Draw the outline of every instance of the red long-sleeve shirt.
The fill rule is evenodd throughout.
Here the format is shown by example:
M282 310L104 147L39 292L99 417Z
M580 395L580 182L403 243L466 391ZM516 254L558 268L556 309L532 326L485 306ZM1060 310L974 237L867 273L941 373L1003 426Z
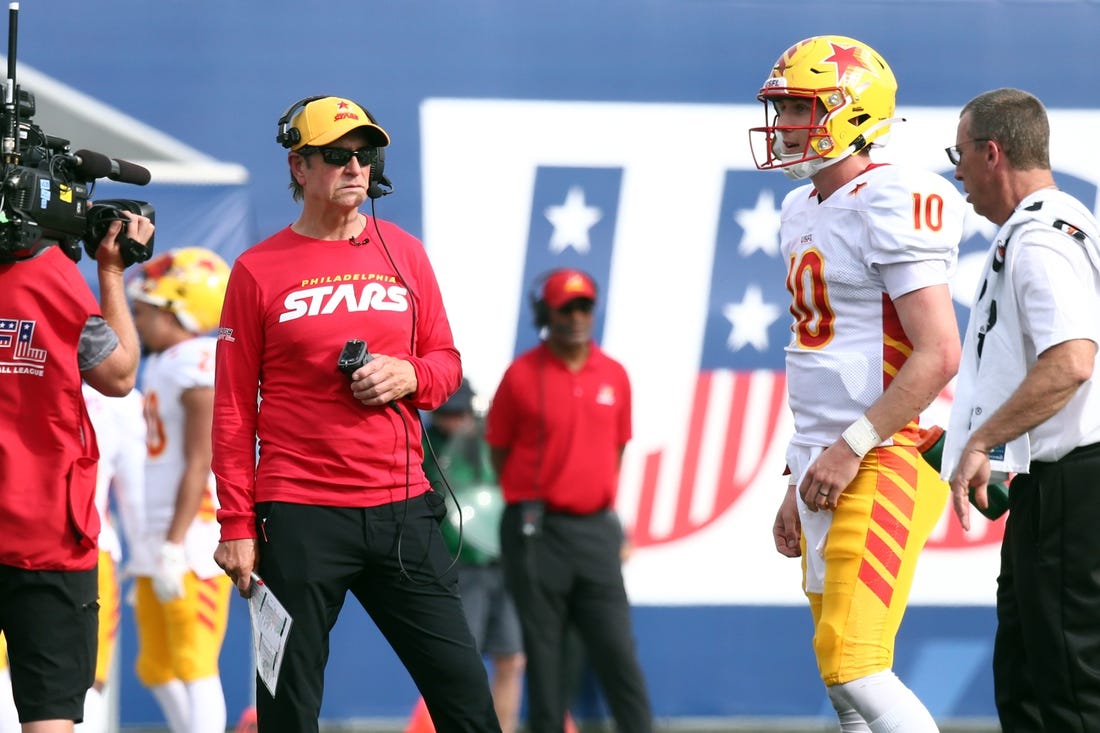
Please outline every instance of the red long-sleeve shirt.
M315 240L286 229L249 249L234 262L222 314L217 352L213 425L213 468L217 479L222 540L256 537L254 503L273 501L344 507L375 506L419 495L429 488L423 474L420 426L412 407L430 410L443 403L460 383L461 365L434 273L419 240L388 222L368 220L365 245L353 245L347 240ZM347 339L366 340L369 352L409 360L416 371L417 391L401 401L400 413L387 407L367 407L353 398L348 378L337 369L337 359Z

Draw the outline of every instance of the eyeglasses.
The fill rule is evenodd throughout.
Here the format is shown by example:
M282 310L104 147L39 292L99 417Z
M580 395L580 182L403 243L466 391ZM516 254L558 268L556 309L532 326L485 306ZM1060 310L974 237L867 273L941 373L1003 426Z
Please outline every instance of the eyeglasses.
M593 301L586 299L578 298L568 302L556 310L560 313L566 315L570 315L575 312L579 312L583 314L588 314L592 312L594 305Z
M325 163L339 167L347 166L353 155L361 167L366 167L374 161L376 148L370 147L365 147L353 150L337 147L316 147L305 150L298 150L300 154L308 155L319 151Z
M962 151L960 145L955 145L945 148L945 151L949 160L952 165L957 166L959 165L962 159ZM989 142L993 139L987 138L975 138L962 142L962 144L969 142L975 143L984 142Z

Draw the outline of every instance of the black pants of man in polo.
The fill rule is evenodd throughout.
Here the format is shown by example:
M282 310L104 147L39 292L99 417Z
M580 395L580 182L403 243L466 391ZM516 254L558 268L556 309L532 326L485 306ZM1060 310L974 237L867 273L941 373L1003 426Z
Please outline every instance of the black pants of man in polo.
M349 590L364 608L407 669L425 701L439 733L500 733L485 669L464 616L457 586L457 576L438 526L445 510L438 495L433 492L412 499L372 508L337 508L276 502L257 505L260 542L259 574L293 619L274 698L257 678L258 729L264 733L309 733L318 731L325 668L329 650L329 636ZM364 688L363 697L368 699L373 691Z
M1009 510L1002 547L997 596L998 623L993 662L996 701L1003 733L1095 733L1100 730L1100 444L1080 448L1055 463L1032 462L1030 474L1022 474L1013 479L1009 493Z
M622 528L617 518L610 510L582 516L545 512L536 531L524 533L524 505L514 504L505 508L501 523L501 558L507 584L520 616L527 659L527 722L530 733L562 733L568 699L573 691L565 689L562 654L567 627L574 626L580 634L618 730L627 733L651 733L653 725L648 693L637 657L629 605L621 569Z

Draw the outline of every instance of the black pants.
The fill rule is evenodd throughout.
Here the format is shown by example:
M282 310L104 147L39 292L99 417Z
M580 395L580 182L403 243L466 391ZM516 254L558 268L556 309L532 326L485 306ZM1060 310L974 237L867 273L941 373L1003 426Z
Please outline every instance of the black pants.
M451 561L437 524L444 510L438 495L431 493L403 502L365 509L340 508L270 502L257 506L257 522L261 524L259 574L293 619L274 699L257 677L258 729L263 733L308 733L317 731L330 635L348 591L360 602L401 660L423 696L439 733L499 732L485 668L465 620L453 568L444 574Z
M506 581L515 601L521 621L527 662L526 667L528 726L532 733L562 733L569 690L564 689L562 654L567 627L572 626L579 632L617 727L622 733L650 733L653 729L649 699L635 648L630 610L622 576L620 554L623 538L617 518L610 512L581 516L547 513L536 536L523 535L521 509L517 504L505 508L501 526L501 551Z
M1004 733L1095 733L1100 730L1100 444L1077 450L1056 463L1032 463L1031 473L1013 478L1009 494L1010 506L1002 548L997 597L998 628L995 641L993 665L996 704Z

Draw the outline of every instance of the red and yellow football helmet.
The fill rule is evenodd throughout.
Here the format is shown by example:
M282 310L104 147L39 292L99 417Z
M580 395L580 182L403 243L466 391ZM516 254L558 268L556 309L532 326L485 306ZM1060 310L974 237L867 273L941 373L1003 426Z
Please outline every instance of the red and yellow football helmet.
M193 333L204 333L218 326L230 270L226 262L212 250L200 247L187 247L167 251L144 263L126 288L131 299L144 302L172 312L184 328Z
M759 170L782 169L791 178L802 179L875 143L884 144L894 118L897 83L892 71L884 59L868 45L849 37L826 35L803 40L786 50L775 63L757 98L764 103L766 126L750 129L750 140L756 165ZM777 116L771 108L773 100L791 97L813 99L812 124L797 127L776 125ZM787 153L782 144L782 134L797 130L807 130L808 137L801 153Z

